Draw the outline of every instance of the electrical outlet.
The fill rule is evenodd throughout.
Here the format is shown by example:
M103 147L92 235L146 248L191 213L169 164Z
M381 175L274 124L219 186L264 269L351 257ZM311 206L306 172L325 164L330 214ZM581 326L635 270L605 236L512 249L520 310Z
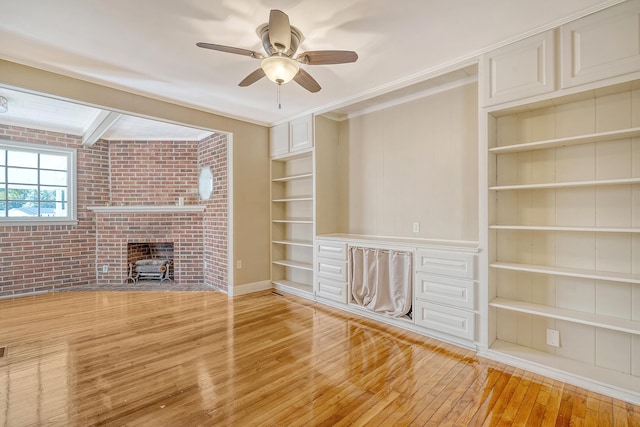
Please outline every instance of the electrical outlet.
M236 267L237 269L241 269L242 267L242 262L241 260L237 260L236 263Z
M418 233L420 230L420 223L418 222L414 222L413 225L413 231L414 233Z
M103 265L102 268L102 272L104 273L108 273L108 267L110 266L106 265Z
M546 329L546 344L554 347L560 347L559 331L558 330L550 329Z

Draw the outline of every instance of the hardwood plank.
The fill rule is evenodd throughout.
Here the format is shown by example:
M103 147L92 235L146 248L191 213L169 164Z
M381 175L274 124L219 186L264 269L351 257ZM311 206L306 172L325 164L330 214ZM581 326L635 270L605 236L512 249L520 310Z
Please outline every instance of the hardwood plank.
M264 292L229 299L226 295L212 292L67 292L0 301L0 338L10 351L0 362L0 425L16 426L49 425L387 425L568 425L626 425L638 427L639 407L478 357L465 349L297 298Z

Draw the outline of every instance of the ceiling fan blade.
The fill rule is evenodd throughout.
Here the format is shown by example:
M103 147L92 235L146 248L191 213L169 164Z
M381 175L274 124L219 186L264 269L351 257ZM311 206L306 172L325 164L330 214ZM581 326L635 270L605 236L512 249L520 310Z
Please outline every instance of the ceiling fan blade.
M248 86L256 82L260 79L266 75L262 69L263 68L258 68L250 74L244 79L239 83L239 86L244 87Z
M265 58L262 54L249 50L240 48L233 47L201 42L195 43L199 47L218 51L235 54L247 56L258 59Z
M321 90L321 87L315 79L311 75L301 68L300 68L297 74L295 75L294 80L301 86L310 92L315 93Z
M358 58L357 52L351 51L326 50L320 51L311 51L302 53L295 59L300 62L311 65L338 64L355 62Z
M276 52L285 52L289 49L291 41L291 29L288 15L279 10L271 10L270 13L268 28L269 34L269 40L272 46L275 48Z

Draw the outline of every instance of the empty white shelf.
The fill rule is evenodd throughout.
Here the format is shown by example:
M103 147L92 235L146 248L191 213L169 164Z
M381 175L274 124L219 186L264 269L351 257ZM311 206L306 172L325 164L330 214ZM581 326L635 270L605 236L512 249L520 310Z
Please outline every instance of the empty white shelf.
M630 128L626 129L567 137L519 144L490 148L489 151L496 154L544 149L569 145L585 144L595 142L608 141L626 138L636 137L640 136L640 128Z
M640 335L640 321L631 320L572 310L547 306L503 298L495 298L488 304L492 307L554 319L592 326L638 335Z
M275 288L296 295L308 298L312 295L313 289L312 285L304 283L292 281L290 280L281 279L277 280L273 280L272 282Z
M313 247L313 242L311 241L295 240L275 240L272 242L276 244L287 245L295 246L308 247Z
M640 274L633 274L610 272L592 270L554 267L539 265L501 262L495 262L490 264L490 267L494 268L545 274L572 277L620 282L638 284L640 284Z
M623 179L600 180L582 181L561 182L553 183L525 184L494 186L488 188L491 190L499 191L512 190L541 189L563 188L614 185L636 184L640 182L640 178L627 178Z
M289 223L308 224L312 224L314 219L310 218L288 218L286 219L273 219L272 222L277 223Z
M276 199L273 199L272 202L286 202L307 201L312 201L314 197L310 196L297 196L293 197L288 197Z
M288 176L277 178L272 179L273 182L285 182L294 181L298 180L309 179L313 177L313 173L303 173L305 174L301 174Z
M563 231L586 232L598 232L621 233L640 233L640 228L628 228L606 227L586 227L564 226L537 226L515 225L490 225L489 228L499 230L522 230L545 231Z
M288 260L272 260L273 264L281 265L286 267L299 269L304 270L312 271L313 267L311 263L307 263Z

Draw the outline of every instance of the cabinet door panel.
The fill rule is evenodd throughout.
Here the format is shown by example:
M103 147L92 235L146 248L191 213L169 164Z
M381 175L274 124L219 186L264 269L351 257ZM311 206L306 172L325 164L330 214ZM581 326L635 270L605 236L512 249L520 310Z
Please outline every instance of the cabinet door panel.
M291 121L290 124L290 145L289 150L291 153L310 148L313 146L313 125L312 121L313 117L311 115Z
M555 89L554 34L552 30L542 34L531 37L496 50L485 55L483 59L484 99L483 106L489 106L550 92Z
M567 24L561 27L561 84L562 88L571 87L640 70L640 1L633 0Z
M289 149L289 127L287 123L285 123L272 127L270 130L270 151L271 157L275 157L283 155L288 153Z

